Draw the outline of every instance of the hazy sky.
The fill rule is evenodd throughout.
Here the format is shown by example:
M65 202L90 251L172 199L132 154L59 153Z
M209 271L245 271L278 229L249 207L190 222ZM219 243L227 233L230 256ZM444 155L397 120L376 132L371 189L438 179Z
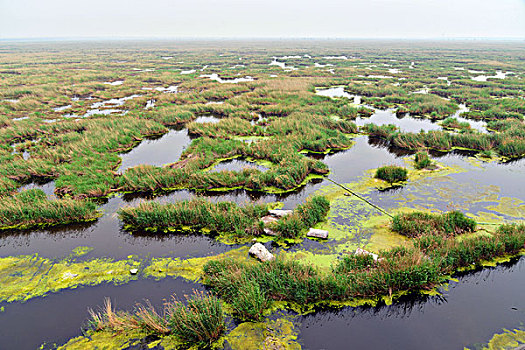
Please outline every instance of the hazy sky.
M464 37L525 38L525 0L302 0L80 0L0 0L0 38L85 37L164 37L168 38L185 37L306 37L361 38L433 38Z

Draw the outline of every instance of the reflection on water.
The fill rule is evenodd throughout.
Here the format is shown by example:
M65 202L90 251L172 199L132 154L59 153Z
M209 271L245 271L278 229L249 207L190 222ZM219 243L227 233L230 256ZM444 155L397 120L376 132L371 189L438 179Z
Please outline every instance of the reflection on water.
M112 257L116 259L125 259L130 255L135 254L140 257L149 256L193 257L213 255L227 251L236 247L222 244L210 237L200 234L180 235L159 233L137 234L131 234L122 230L121 225L115 214L119 208L128 205L136 205L145 199L136 198L131 201L125 201L120 197L112 197L100 208L104 215L95 222L54 227L44 229L0 232L0 256L35 254L37 251L41 257L61 257L69 255L73 249L79 246L87 246L95 248L90 254L91 257ZM193 194L183 193L179 196L175 194L155 199L163 202L190 198Z
M64 117L69 118L86 118L95 115L107 115L115 113L119 113L126 114L127 111L115 108L124 105L127 100L131 100L142 95L135 94L121 98L115 98L107 100L97 102L93 103L88 111L83 115L79 115L72 113L64 115Z
M115 86L121 85L125 82L122 80L116 80L118 81L108 82L103 82L103 84Z
M220 83L237 83L248 82L255 81L253 80L255 79L250 76L243 77L239 78L229 79L224 79L220 77L217 73L212 73L214 74L206 75L202 75L199 77L204 77L216 81Z
M132 310L138 302L144 304L147 298L157 310L162 310L164 301L169 300L174 293L181 298L186 294L191 294L193 290L203 290L202 286L180 279L167 278L159 281L148 279L141 279L119 286L108 284L62 291L45 297L33 299L25 303L16 303L12 304L0 303L5 309L0 315L0 337L3 349L31 349L40 349L40 345L46 342L42 349L53 349L57 347L52 344L63 344L71 338L81 336L81 327L86 325L86 321L89 317L88 308L97 309L97 306L103 306L104 298L110 297L114 307L120 310Z
M53 181L47 181L41 182L35 181L24 185L19 188L18 191L19 192L31 189L39 189L43 191L47 196L49 198L54 198L55 182Z
M277 57L273 57L273 61L267 65L272 66L277 66L281 68L286 71L293 71L298 69L298 68L291 66L288 65L284 62L279 62L277 59Z
M456 118L458 121L463 122L469 123L471 128L478 131L479 132L483 133L487 133L487 131L486 127L487 123L485 121L481 121L469 119L460 116L462 113L470 111L468 110L470 109L463 104L460 104L458 109L452 117Z
M235 171L239 172L246 168L251 169L256 169L262 171L267 171L268 168L253 162L249 162L245 160L237 159L230 160L221 162L213 167L210 171L212 172L229 171Z
M356 123L359 127L370 123L378 125L382 125L393 124L400 128L401 131L406 132L418 132L421 130L427 131L434 130L439 130L442 128L428 119L422 118L414 118L410 116L397 117L394 110L390 109L386 110L376 110L372 116L367 118L359 117L356 119Z
M178 91L178 86L176 85L170 85L172 86L164 87L159 87L153 88L157 91L163 92L166 93L177 93Z
M441 288L442 296L420 296L404 297L390 306L347 308L335 311L322 311L299 318L300 330L299 340L307 349L345 349L350 344L357 349L457 349L488 341L494 333L498 332L503 328L515 328L524 321L525 303L522 292L525 288L525 258L521 257L520 261L461 276L458 282L451 282L448 288Z
M481 75L474 77L471 78L471 79L476 81L485 82L489 79L505 79L507 75L511 74L514 72L510 72L496 71L496 74L493 76ZM474 71L470 70L467 72L472 73L483 73L483 71Z
M193 122L198 123L217 123L221 120L220 119L214 116L210 116L209 115L205 116L200 116L196 118Z
M191 140L186 129L182 130L170 130L168 133L157 139L148 139L144 140L136 147L127 153L121 154L122 162L118 170L120 172L121 172L131 167L143 164L159 166L175 162L179 159L184 149L190 144Z
M59 112L67 109L72 107L73 106L69 104L69 105L62 106L53 108L53 109L55 112Z
M317 88L316 91L316 95L331 97L331 98L342 97L347 98L353 100L354 105L355 104L360 104L361 102L361 96L350 94L344 91L344 86L339 86L341 87L323 88Z

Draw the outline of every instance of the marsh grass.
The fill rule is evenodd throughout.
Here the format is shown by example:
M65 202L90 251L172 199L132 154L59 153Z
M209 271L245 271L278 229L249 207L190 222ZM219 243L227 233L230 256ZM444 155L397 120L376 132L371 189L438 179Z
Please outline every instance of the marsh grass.
M383 180L388 182L392 184L398 182L406 181L408 177L407 176L408 173L406 169L401 167L395 166L385 166L377 169L375 173L375 178Z
M415 168L419 170L422 169L428 168L432 166L432 162L427 152L421 151L415 154L414 158L415 164Z
M515 254L522 249L525 242L525 225L501 225L493 235L481 235L458 239L449 235L426 234L414 239L406 247L398 247L379 252L380 257L377 261L366 255L350 255L344 257L334 265L331 271L323 272L314 267L302 264L294 260L278 259L262 263L249 263L223 259L214 260L207 263L204 268L205 282L231 305L238 298L244 298L239 291L249 288L256 290L259 298L265 297L268 305L273 301L282 301L295 302L300 307L311 303L348 300L361 297L370 298L392 294L401 291L417 290L431 287L445 280L447 275L459 268L466 267L509 254ZM259 319L264 304L260 302L260 307L244 309L236 315L242 319Z
M51 200L47 199L46 195L41 189L30 189L19 193L12 197L0 198L0 229L13 228L27 228L50 225L89 221L96 219L99 215L96 204L86 200L61 199Z
M295 238L300 236L307 229L324 220L330 208L330 203L325 197L319 196L315 196L306 200L305 203L298 205L291 214L283 217L272 226L275 232L279 233L280 236L287 238Z
M458 211L453 211L442 214L433 214L422 212L417 212L395 215L392 220L392 230L406 236L412 238L430 234L442 235L446 236L448 235L453 236L474 231L477 225L475 221L467 217L462 213Z
M136 207L121 208L118 212L119 217L126 227L133 230L149 229L162 230L176 229L186 225L197 228L206 228L216 232L229 234L238 237L256 236L262 233L263 224L259 219L268 214L268 210L266 204L246 204L241 206L231 202L223 202L213 203L203 199L194 199L165 204L154 202L145 202ZM309 199L304 203L297 206L291 214L283 217L274 224L270 225L272 230L277 233L280 238L297 238L307 229L324 220L330 206L328 200L321 196L316 196Z
M262 204L247 204L243 206L239 206L232 202L223 202L213 203L203 199L194 199L165 204L161 204L156 202L145 202L136 207L121 208L118 212L119 217L123 223L133 229L140 229L151 228L163 230L171 228L178 228L182 226L190 226L198 228L206 228L216 232L227 233L242 237L242 236L251 235L258 233L259 227L258 223L259 219L267 213L267 206Z
M182 342L190 346L204 347L219 339L226 329L221 301L214 296L204 292L194 291L192 295L186 296L186 300L182 301L173 296L171 301L165 304L163 314L159 314L148 301L146 305L138 304L133 312L118 311L113 308L110 298L106 298L100 311L88 310L90 315L89 326L95 331L107 331L120 332L132 330L139 330L151 335L161 336L172 335Z
M226 138L217 138L203 137L196 140L184 151L179 161L163 168L147 166L141 166L128 169L119 180L120 184L119 190L128 191L152 191L164 188L182 187L196 189L217 189L246 188L252 190L266 190L274 188L284 191L289 191L297 187L310 175L322 175L328 173L328 168L323 162L306 157L298 152L306 149L319 152L347 147L352 142L338 130L327 130L326 132L319 132L314 129L303 128L303 134L293 131L289 131L289 127L295 130L300 130L296 123L289 125L280 124L270 131L274 137L249 144L237 140ZM262 172L256 169L244 169L238 172L227 171L217 172L210 172L204 171L220 160L229 159L237 157L248 158L255 160L270 161L272 165L269 170ZM350 131L354 130L352 125L347 125Z
M488 124L489 128L493 128L499 132L488 134L483 134L478 132L470 131L457 134L452 134L444 131L436 130L426 132L412 133L404 133L396 131L394 127L386 125L380 126L364 125L363 130L371 136L379 137L387 141L393 146L413 151L418 151L424 149L430 149L447 152L455 148L468 149L481 152L486 151L496 151L502 156L509 158L519 158L525 156L525 123L518 121L507 121L505 122L493 122Z
M199 292L195 291L192 296L186 296L186 301L185 303L173 297L171 302L165 305L165 310L167 323L173 334L184 342L191 344L196 344L202 346L209 345L220 337L226 330L221 301L214 296L204 292Z
M457 120L458 119L451 117L447 118L441 122L442 127L446 129L454 129L463 131L470 130L471 128L470 124L467 122L461 122Z

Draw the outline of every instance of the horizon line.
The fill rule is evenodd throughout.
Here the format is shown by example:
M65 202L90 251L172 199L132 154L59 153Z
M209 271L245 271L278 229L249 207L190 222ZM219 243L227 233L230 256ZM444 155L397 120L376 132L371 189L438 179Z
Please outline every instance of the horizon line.
M228 40L237 41L260 40L272 40L276 41L297 40L352 40L371 40L402 41L525 41L525 37L433 37L299 37L280 37L276 36L264 37L231 37L227 36L221 37L197 37L183 36L179 37L173 36L117 36L113 37L103 36L76 36L74 37L8 37L4 38L0 37L0 41L5 42L9 41L14 42L49 41L114 41L121 40L125 41L160 40L165 41L169 40L176 41L203 41L207 40L214 41Z

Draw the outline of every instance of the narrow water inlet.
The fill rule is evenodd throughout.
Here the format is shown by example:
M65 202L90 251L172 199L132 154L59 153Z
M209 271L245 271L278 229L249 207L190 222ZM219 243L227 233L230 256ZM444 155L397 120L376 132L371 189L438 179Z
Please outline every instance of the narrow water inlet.
M191 142L186 129L181 130L170 130L169 132L157 139L144 139L139 145L128 152L120 155L122 160L121 164L117 171L118 172L122 172L131 167L139 165L147 165L162 166L166 164L176 162L180 157L183 151Z
M320 96L324 96L334 98L339 98L341 97L346 98L352 100L354 104L359 105L357 104L361 104L361 96L347 93L344 89L344 86L336 86L338 87L324 88L317 88L315 89L315 93Z
M19 188L18 188L17 192L20 192L31 189L39 189L43 191L49 199L55 198L54 192L56 187L55 185L55 181L49 181L47 182L33 182L26 184L23 185Z
M254 162L250 162L242 159L233 159L231 160L223 161L219 163L209 170L211 172L230 171L234 171L239 172L246 168L251 169L256 169L263 172L270 169Z
M217 123L221 120L220 119L214 116L208 115L202 115L204 116L199 116L194 120L192 121L195 123Z

